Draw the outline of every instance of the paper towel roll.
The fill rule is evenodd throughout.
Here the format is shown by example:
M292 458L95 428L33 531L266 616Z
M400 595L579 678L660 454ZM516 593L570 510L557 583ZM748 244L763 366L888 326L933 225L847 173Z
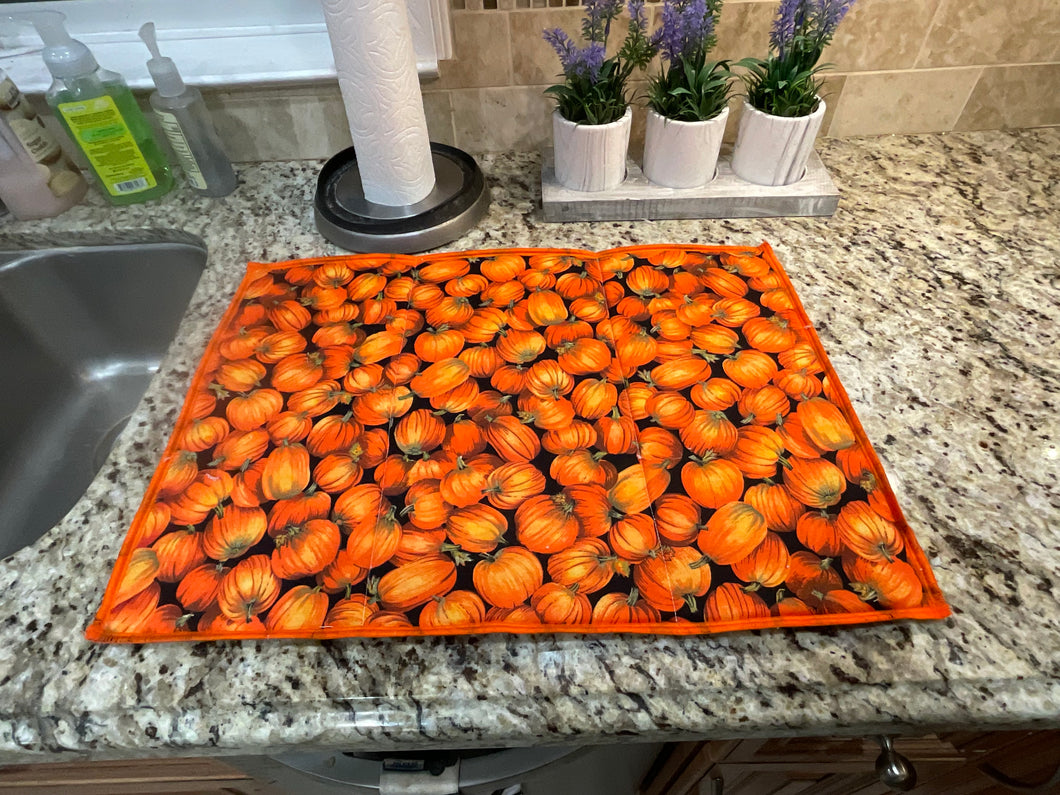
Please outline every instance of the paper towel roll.
M404 0L324 0L323 8L334 55L339 82L354 145L365 198L374 203L391 206L410 205L423 199L434 189L435 175L406 8Z

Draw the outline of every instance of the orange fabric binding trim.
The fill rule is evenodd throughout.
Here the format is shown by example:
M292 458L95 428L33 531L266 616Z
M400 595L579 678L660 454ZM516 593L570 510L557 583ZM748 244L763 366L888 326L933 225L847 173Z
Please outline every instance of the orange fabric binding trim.
M758 247L634 246L598 253L566 249L507 249L411 256L359 255L251 265L207 347L172 435L122 547L88 639L105 642L558 632L690 635L772 627L807 627L946 617L948 607L848 398L786 274L767 243Z

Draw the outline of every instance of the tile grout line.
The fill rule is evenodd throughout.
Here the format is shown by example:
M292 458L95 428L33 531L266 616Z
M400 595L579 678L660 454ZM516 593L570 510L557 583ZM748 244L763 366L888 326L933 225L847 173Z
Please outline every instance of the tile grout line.
M949 131L955 131L967 108L971 98L982 79L982 77L987 68L985 65L979 68L974 80L971 83L967 93L949 127Z
M949 0L939 0L930 22L926 27L925 32L916 56L913 60L911 69L922 68L919 66L926 53L928 42L934 29L935 29L943 8Z

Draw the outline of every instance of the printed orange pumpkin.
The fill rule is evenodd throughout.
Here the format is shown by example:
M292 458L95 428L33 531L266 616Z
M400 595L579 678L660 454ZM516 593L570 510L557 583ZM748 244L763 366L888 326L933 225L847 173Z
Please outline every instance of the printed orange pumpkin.
M310 456L306 447L298 443L284 443L268 454L262 477L261 486L264 496L270 500L278 500L292 497L304 490L309 485L310 475Z
M272 632L285 632L295 630L311 630L321 627L328 612L329 601L327 595L321 592L320 588L312 588L306 585L297 585L284 593L269 610L264 622L266 629Z
M456 626L473 626L485 620L486 608L481 598L474 592L463 590L453 590L443 596L435 596L420 611L418 625L425 628Z
M742 581L750 584L753 588L762 587L772 588L781 585L787 580L790 562L789 550L780 536L768 531L762 542L745 557L731 563L733 572Z
M837 519L837 525L841 539L844 545L855 553L870 561L892 563L904 547L904 542L896 526L878 514L865 502L855 501L849 503L842 508Z
M677 612L685 606L694 613L697 605L696 598L705 595L710 588L712 579L709 560L690 547L669 548L664 546L657 554L634 567L634 580L640 593L649 604L664 612Z
M559 551L570 546L578 536L579 524L574 512L575 502L563 492L553 495L541 495L529 498L520 504L515 513L515 529L519 543L534 552L548 554Z
M555 582L548 582L539 587L531 597L531 605L544 624L580 625L590 623L592 614L592 605L584 594L578 593L578 585L565 586Z
M250 508L231 505L224 509L223 513L210 519L205 530L202 534L202 548L206 555L217 561L225 561L239 557L262 539L266 533L267 523L266 514L262 509L255 507Z
M906 562L898 560L888 563L877 563L852 556L844 559L843 567L851 584L851 589L867 602L876 601L882 606L889 609L913 607L919 606L923 597L923 588L913 568Z
M608 537L611 548L619 558L632 563L639 562L655 554L661 540L653 518L647 514L635 513L626 515L616 521L609 532Z
M275 548L272 554L272 566L277 577L290 580L313 575L323 570L336 558L342 538L336 524L326 519L311 519L300 525L288 526L275 537Z
M206 554L203 548L203 533L192 525L176 528L162 535L151 547L155 554L158 565L154 576L161 582L178 582L189 572L206 561Z
M749 504L737 501L733 501L718 507L698 535L695 545L713 562L719 564L731 564L744 558L755 550L764 540L768 532L764 517Z
M436 596L441 596L453 589L457 578L456 564L450 558L439 556L419 560L393 568L382 576L375 585L375 594L384 609L401 613L421 606Z
M325 616L324 627L355 628L361 628L368 624L374 614L379 613L379 607L370 601L366 594L355 594L340 600L333 605Z
M686 493L697 503L706 508L717 508L740 499L744 486L743 476L737 465L726 459L716 458L708 450L708 455L702 458L694 457L683 466L681 472L681 481Z
M758 595L745 589L734 583L724 583L710 593L705 601L704 614L706 622L730 622L765 618L770 615L769 607Z
M396 553L401 539L402 529L394 507L383 513L366 519L350 530L345 546L350 562L361 568L371 569L389 560ZM332 540L338 538L338 527L329 522L336 529L333 535L328 527L328 550ZM327 557L322 551L321 557Z
M619 593L608 593L602 596L593 607L591 623L603 625L625 625L649 623L656 623L662 620L657 609L640 597L638 589L634 588L629 594Z
M811 398L800 403L797 409L797 413L802 424L803 430L809 440L823 451L837 451L851 446L855 443L853 432L839 408L832 402L824 398Z
M224 576L217 595L219 610L230 619L249 621L272 606L279 597L281 586L280 579L274 574L268 555L254 555L241 561Z

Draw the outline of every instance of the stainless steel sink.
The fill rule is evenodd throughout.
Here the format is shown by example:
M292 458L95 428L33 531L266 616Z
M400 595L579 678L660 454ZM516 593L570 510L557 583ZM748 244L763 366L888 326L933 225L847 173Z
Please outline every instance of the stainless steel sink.
M206 249L198 239L182 233L146 233L139 241L16 250L0 241L0 557L5 557L36 540L59 521L82 495L106 459L117 436L140 401L169 346L206 263Z

